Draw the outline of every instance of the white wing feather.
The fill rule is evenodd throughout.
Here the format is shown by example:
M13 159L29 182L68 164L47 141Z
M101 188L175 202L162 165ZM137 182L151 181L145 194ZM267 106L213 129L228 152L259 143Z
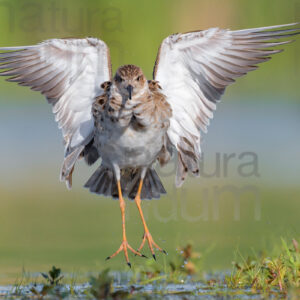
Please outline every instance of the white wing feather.
M7 80L20 83L20 85L29 86L34 90L39 91L46 96L47 100L53 105L53 112L60 128L61 128L66 145L66 154L76 147L86 145L90 140L93 133L94 123L91 110L92 104L96 96L102 92L100 85L105 81L110 80L111 74L109 53L109 49L103 41L93 38L88 38L84 39L52 39L33 46L25 46L4 48L0 48L0 51L10 51L0 53L0 69L8 69L0 74L3 76L14 76Z
M283 30L279 28L300 24L294 23L284 25L233 31L214 28L203 31L193 32L168 36L161 44L154 69L153 78L159 82L172 108L173 113L168 134L170 141L177 150L179 158L176 181L177 186L181 185L188 171L198 174L198 162L200 158L201 151L200 147L201 131L206 132L216 106L227 86L233 83L235 79L257 68L256 64L269 60L271 55L283 50L268 50L272 47L288 43L291 41L277 41L280 39L294 35L299 34L299 29L295 28ZM277 29L272 31L269 29Z

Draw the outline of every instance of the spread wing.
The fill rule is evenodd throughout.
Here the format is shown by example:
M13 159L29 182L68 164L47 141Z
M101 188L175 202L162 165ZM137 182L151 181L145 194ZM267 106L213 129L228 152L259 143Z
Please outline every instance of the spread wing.
M178 163L176 179L176 185L181 186L189 170L195 175L199 174L198 165L201 153L200 144L201 136L200 132L206 132L216 106L227 86L235 82L235 78L242 76L251 71L256 69L258 64L270 60L270 55L283 51L271 49L274 47L292 42L290 41L282 41L283 38L289 37L300 33L299 28L294 28L300 23L233 31L216 28L212 28L204 31L175 34L167 37L161 44L157 57L153 75L154 79L159 82L172 108L173 114L167 134L171 143L176 149L178 153ZM290 26L294 27L291 29L281 29Z
M0 51L7 51L0 53L0 69L7 69L0 73L1 76L13 76L6 80L13 82L17 82L21 85L31 87L33 90L41 92L53 106L53 112L58 125L61 129L66 146L66 155L77 147L87 145L92 137L94 124L91 109L94 98L102 92L101 83L110 80L111 74L111 69L108 46L103 41L93 38L87 38L85 39L52 39L33 46L25 46L4 48L0 48Z

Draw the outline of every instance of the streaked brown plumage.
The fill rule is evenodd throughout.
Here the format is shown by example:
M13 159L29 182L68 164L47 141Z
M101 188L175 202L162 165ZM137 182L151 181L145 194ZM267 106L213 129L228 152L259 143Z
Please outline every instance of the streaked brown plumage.
M103 41L94 38L78 39L52 39L33 46L0 48L0 68L4 70L0 75L11 76L8 80L31 88L42 93L52 105L55 119L62 130L65 146L65 156L61 172L61 180L65 180L69 188L72 184L72 176L76 161L83 157L89 166L101 158L101 164L85 185L91 192L119 198L122 220L122 230L123 238L120 248L109 259L123 251L129 267L128 250L139 256L143 256L140 252L146 241L154 258L154 248L164 252L154 241L147 226L141 207L141 199L157 198L166 191L152 166L158 160L161 165L168 163L173 152L177 151L178 157L175 183L177 187L182 185L188 173L197 176L199 172L198 166L201 155L201 134L206 132L216 106L227 86L233 83L238 78L257 68L257 64L268 61L272 55L283 51L270 48L292 42L281 39L299 34L298 23L234 31L215 28L201 31L173 34L164 39L159 49L153 72L153 80L148 81L139 67L132 65L126 65L119 68L112 79L112 74L109 49ZM123 195L134 199L140 214L144 229L143 241L136 252L127 241L125 226L125 203Z
M140 68L132 65L126 65L119 68L113 82L106 82L104 88L104 93L98 97L96 99L92 106L92 110L95 123L94 147L97 149L102 149L101 140L102 133L110 132L108 127L113 126L113 132L120 130L120 135L126 135L126 131L132 128L130 134L139 133L147 135L147 132L151 126L160 132L166 132L169 126L169 120L172 114L171 108L165 97L161 92L161 88L157 82L153 81L147 81ZM118 164L122 169L121 184L124 196L131 198L135 198L138 187L138 182L143 165L135 165L132 163ZM148 198L159 197L161 193L166 193L159 179L153 169L146 177L141 194L141 199ZM91 178L85 186L89 188L91 192L107 195L118 196L116 183L113 176L112 177L114 182L108 187L106 180L101 183ZM152 164L157 159L162 165L167 163L171 156L168 150L171 146L167 145L168 141L166 134L162 134L161 140L155 143L161 143L161 147L154 153L150 155L149 161L146 165ZM133 91L145 90L137 98L129 100L124 98L119 92L123 87L120 78L125 78L132 79ZM122 149L123 156L131 155L130 151L136 150L136 145L132 145L134 149L129 149L130 145L126 145L126 148ZM153 176L152 180L156 185L147 184L147 179L149 175ZM97 171L93 177L101 178ZM111 90L112 85L116 86L115 90ZM123 146L118 144L118 149ZM113 138L119 140L119 136ZM110 144L106 140L104 144ZM136 161L136 153L133 154ZM104 153L100 154L102 158ZM139 80L135 79L140 76Z

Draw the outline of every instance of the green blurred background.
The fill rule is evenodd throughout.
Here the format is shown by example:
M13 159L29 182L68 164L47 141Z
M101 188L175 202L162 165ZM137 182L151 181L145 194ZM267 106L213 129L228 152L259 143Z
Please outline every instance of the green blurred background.
M169 254L168 259L176 255L180 247L190 242L203 256L203 270L228 270L237 248L245 255L256 249L270 249L281 237L299 237L300 117L299 77L300 61L300 38L293 44L285 46L286 50L254 72L241 79L227 90L202 145L204 156L202 177L194 179L189 178L181 190L174 189L174 160L167 169L159 171L168 193L159 200L142 202L154 238ZM118 248L121 240L121 222L118 202L89 194L82 186L95 169L79 163L75 173L73 189L69 192L58 179L63 153L62 139L51 114L51 109L41 95L28 89L1 80L0 88L0 283L13 282L23 271L45 271L52 265L60 266L64 271L75 273L98 271L107 266L113 269L127 270L122 254L107 263L103 260ZM300 21L300 0L249 0L245 1L235 0L162 0L143 1L139 0L81 1L11 1L0 1L0 46L12 46L34 44L49 38L78 37L94 36L103 39L111 49L111 54L114 72L119 65L131 63L141 67L150 79L158 47L163 38L173 33L216 27L238 29L288 23ZM139 245L143 231L134 203L128 201L127 228L129 241L135 248ZM134 266L143 264L142 259L131 257ZM158 265L164 261L159 254Z

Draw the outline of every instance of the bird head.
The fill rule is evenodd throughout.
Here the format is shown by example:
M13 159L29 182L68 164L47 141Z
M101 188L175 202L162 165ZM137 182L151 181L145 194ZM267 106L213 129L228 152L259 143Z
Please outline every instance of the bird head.
M136 95L140 95L147 86L147 80L144 75L141 69L141 68L138 67L134 65L124 65L119 68L116 72L113 82L117 87L121 94L126 96L130 100Z

